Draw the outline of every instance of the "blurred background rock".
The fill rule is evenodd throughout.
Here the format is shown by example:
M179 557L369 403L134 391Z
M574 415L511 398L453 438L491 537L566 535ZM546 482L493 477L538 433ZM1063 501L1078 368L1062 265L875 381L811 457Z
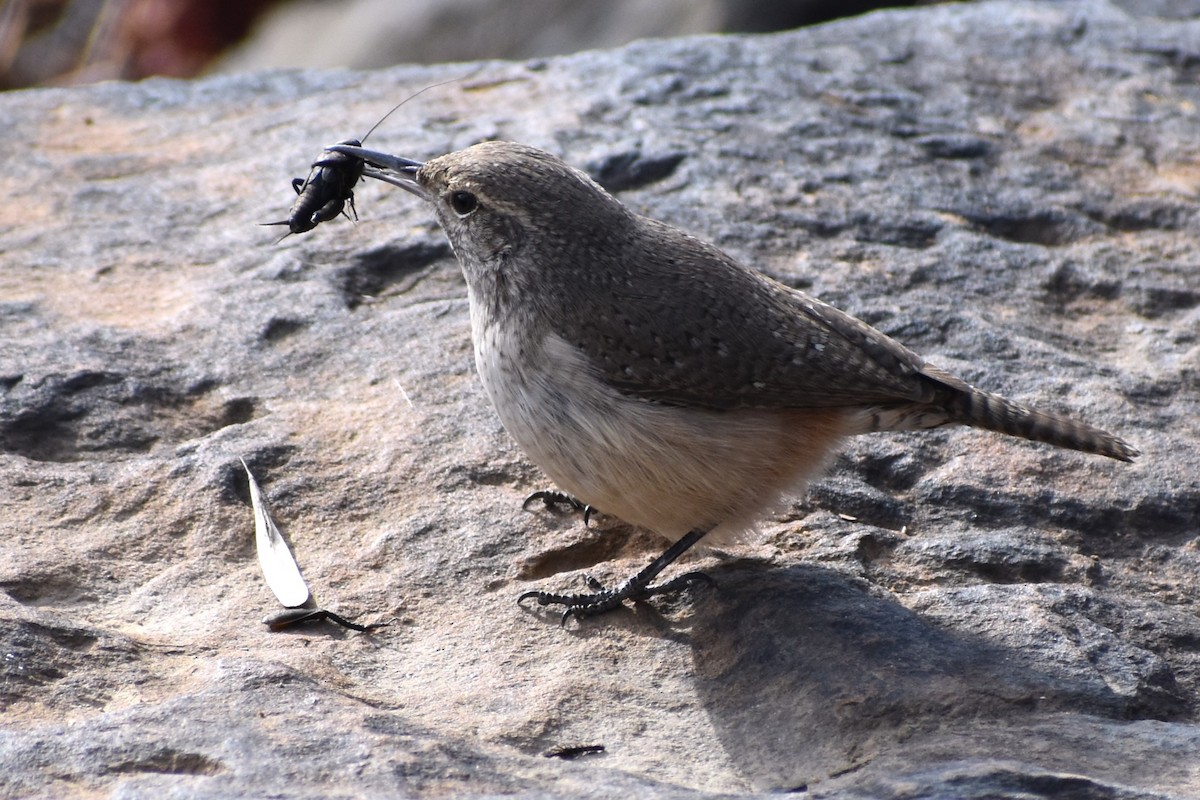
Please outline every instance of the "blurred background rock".
M635 39L715 32L762 32L789 29L886 7L934 4L937 0L637 0L143 0L0 0L0 89L87 83L111 79L134 80L151 76L191 77L206 73L282 67L317 68L375 68L400 63L527 58L618 46Z

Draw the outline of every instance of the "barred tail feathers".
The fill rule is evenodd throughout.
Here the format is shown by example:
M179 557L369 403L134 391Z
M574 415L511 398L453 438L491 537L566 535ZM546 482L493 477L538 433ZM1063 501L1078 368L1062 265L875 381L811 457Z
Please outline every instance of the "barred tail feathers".
M949 412L948 420L1021 438L1108 457L1131 463L1141 452L1114 435L1095 427L1061 416L1028 408L996 395L968 387L951 387L941 405Z
M1059 415L1031 409L994 394L982 391L932 365L925 365L921 372L926 381L926 397L919 401L864 409L855 426L858 432L865 432L927 429L949 424L960 424L1129 462L1141 454L1139 450L1116 436L1100 429Z

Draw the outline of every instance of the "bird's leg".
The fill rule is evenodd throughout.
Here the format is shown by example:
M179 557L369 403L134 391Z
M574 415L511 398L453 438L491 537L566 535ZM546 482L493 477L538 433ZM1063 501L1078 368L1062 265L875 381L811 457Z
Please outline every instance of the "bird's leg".
M556 490L542 490L531 493L522 503L522 509L528 511L530 503L540 500L546 509L553 509L560 505L564 505L575 511L582 512L585 527L589 524L590 518L595 512L594 508L567 494Z
M518 600L518 604L530 598L536 599L539 605L566 605L562 618L563 625L572 616L581 618L617 609L625 600L640 600L656 595L680 590L696 582L715 583L710 577L700 572L688 572L660 585L650 585L652 581L668 566L698 541L707 533L708 529L694 529L673 544L646 567L614 590L604 589L593 581L592 585L598 590L593 593L587 594L561 595L540 591L525 592Z

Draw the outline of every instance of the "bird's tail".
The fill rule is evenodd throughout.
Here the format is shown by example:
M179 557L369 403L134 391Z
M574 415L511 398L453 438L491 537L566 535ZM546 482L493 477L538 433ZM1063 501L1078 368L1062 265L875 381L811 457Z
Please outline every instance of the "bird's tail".
M872 409L867 425L872 430L904 430L925 429L948 424L962 424L1008 435L1130 462L1141 454L1139 450L1116 436L1103 430L1062 416L1025 407L997 395L979 390L929 364L921 371L931 381L931 402L922 402L887 408Z
M955 390L944 406L950 411L950 421L1061 447L1104 456L1131 463L1140 454L1139 450L1116 436L1098 428L1061 416L1028 408L993 394L970 388L969 391Z

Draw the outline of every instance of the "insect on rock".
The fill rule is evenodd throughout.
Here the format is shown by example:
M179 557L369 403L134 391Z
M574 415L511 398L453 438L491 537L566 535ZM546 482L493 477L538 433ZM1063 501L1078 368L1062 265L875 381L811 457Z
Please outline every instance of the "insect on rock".
M354 221L358 219L354 201L353 189L364 174L365 163L362 159L334 151L327 147L312 165L307 179L294 178L291 184L297 195L286 219L261 225L286 225L290 229L280 240L292 234L300 234L311 230L321 223L332 220L340 215L350 218L345 209L348 202ZM333 146L345 145L360 147L377 127L408 101L431 89L463 79L456 78L430 85L411 95L393 107L360 139L346 139Z

